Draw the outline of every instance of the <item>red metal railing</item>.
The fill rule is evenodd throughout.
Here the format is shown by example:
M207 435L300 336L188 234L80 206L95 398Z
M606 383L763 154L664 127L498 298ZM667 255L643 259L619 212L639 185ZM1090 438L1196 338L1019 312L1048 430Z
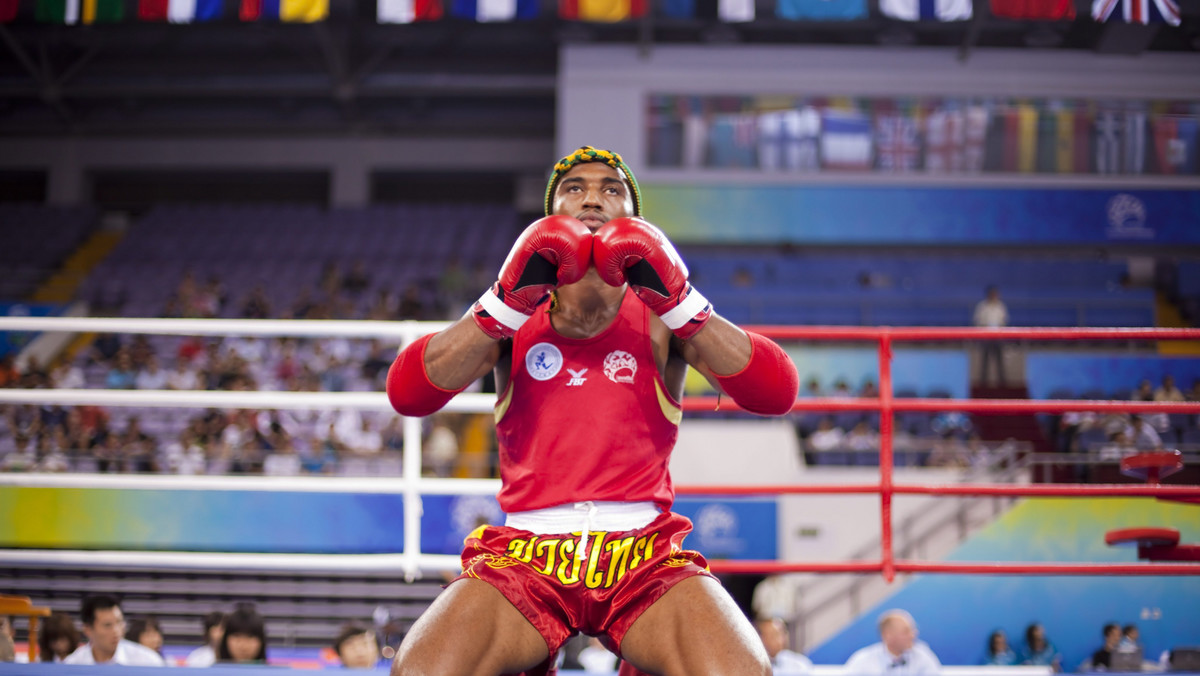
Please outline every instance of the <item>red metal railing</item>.
M1200 413L1200 403L1174 403L1078 400L1027 400L894 398L891 367L893 342L901 341L988 340L1065 340L1200 340L1200 329L1092 328L1002 328L837 327L829 326L796 327L752 326L747 328L779 340L875 341L878 345L879 391L878 398L810 398L796 401L792 411L878 411L880 415L880 478L878 483L829 485L679 486L676 493L693 495L822 494L879 494L881 502L881 556L880 560L831 562L711 561L713 571L740 573L816 572L821 573L881 573L890 583L897 573L1017 574L1056 575L1200 575L1200 563L1141 563L1137 564L1001 562L992 563L895 560L893 550L892 498L898 494L955 496L995 496L1152 497L1194 500L1200 498L1200 485L1118 484L1087 485L1069 484L1002 485L996 484L896 484L893 480L893 431L895 411L950 411L998 414L1056 413L1073 411L1114 412ZM689 397L682 403L685 411L713 411L718 405L718 397ZM720 406L737 409L733 403L722 398Z

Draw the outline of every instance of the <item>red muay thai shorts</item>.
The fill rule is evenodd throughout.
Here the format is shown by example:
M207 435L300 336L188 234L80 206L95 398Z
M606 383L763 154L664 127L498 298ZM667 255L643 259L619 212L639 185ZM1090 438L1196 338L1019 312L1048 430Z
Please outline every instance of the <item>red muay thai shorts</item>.
M696 575L712 576L701 553L682 549L683 538L693 529L689 518L666 511L642 529L617 532L589 531L585 557L576 556L582 533L540 534L508 527L482 526L466 537L462 555L463 573L456 579L477 578L497 588L542 634L550 651L549 666L554 664L556 653L577 632L599 637L616 654L627 631L642 613L678 582Z

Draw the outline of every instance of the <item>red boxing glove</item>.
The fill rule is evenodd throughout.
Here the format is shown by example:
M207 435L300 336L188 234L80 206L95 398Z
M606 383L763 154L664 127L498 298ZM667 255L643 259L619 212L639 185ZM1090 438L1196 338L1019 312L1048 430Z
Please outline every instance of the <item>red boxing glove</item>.
M661 318L678 337L685 340L697 333L712 316L712 305L687 282L688 269L669 240L657 227L639 218L619 218L608 222L596 233L593 248L593 257L597 270L604 281L615 287L628 282L636 295Z
M496 340L511 337L532 314L535 308L555 287L575 283L584 277L591 257L592 237L590 230L577 219L566 216L550 216L533 222L518 238L502 266L498 281L482 295L472 309L474 321L484 333Z

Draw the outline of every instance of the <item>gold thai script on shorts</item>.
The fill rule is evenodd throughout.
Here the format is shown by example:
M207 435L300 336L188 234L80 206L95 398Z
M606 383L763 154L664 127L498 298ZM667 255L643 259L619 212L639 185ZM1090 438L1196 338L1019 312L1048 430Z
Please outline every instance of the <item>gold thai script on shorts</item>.
M628 571L635 569L652 558L658 532L640 536L609 537L609 533L592 531L589 535L587 558L575 555L580 539L577 535L572 538L535 536L527 539L513 539L508 544L506 555L515 560L529 565L538 573L556 578L562 585L571 585L582 581L588 589L609 588L622 579Z

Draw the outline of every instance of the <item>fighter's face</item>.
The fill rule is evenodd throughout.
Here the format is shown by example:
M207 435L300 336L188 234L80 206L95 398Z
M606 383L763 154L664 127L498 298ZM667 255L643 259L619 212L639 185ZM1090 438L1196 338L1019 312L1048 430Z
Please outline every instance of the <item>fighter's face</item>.
M594 232L608 221L617 218L634 216L632 192L627 182L618 170L601 162L591 162L577 165L566 172L557 185L553 199L553 214L573 216Z

